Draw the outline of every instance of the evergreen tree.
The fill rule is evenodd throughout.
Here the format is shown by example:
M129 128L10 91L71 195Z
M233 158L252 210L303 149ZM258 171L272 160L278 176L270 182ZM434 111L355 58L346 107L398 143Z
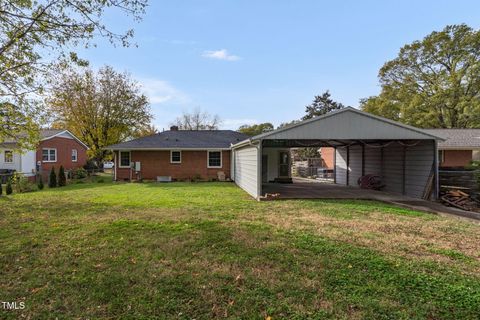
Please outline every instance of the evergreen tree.
M49 182L48 184L49 188L53 188L57 187L57 178L55 172L54 167L52 167L49 177Z
M1 196L3 192L2 185L0 182L0 196Z
M65 172L63 166L60 166L60 167L58 175L58 185L59 187L66 186L66 179Z
M40 175L39 174L38 179L37 185L39 190L43 190L44 187L42 175Z
M6 188L6 194L9 195L13 193L13 190L10 179L7 181Z

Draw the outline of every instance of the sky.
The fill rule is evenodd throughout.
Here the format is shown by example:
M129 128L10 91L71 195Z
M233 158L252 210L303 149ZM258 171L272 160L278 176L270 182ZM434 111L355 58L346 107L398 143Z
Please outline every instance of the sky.
M409 1L371 1L243 0L176 0L167 1L151 0L144 19L138 23L119 13L111 12L105 18L106 24L115 32L134 28L136 34L132 41L138 45L127 48L113 46L101 39L96 39L97 47L80 51L81 57L88 59L94 69L107 64L122 72L126 71L141 85L144 93L149 97L155 125L159 130L167 129L178 115L198 109L219 115L222 120L221 129L236 129L243 124L270 122L276 125L303 117L305 106L317 95L329 90L334 100L353 107L358 107L360 99L379 93L378 71L385 62L395 58L402 46L424 37L433 31L440 31L447 25L465 23L476 29L480 28L480 1Z

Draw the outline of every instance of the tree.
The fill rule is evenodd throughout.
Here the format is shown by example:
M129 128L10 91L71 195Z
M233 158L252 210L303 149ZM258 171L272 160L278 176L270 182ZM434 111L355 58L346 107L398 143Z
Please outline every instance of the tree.
M140 86L127 73L117 73L112 67L106 66L95 72L90 69L83 70L65 69L60 77L54 80L50 96L47 100L49 108L54 117L53 128L67 128L89 146L90 155L98 161L102 161L107 153L104 147L134 137L136 132L143 129L152 120L148 99L140 90Z
M48 184L49 188L56 188L57 186L57 179L55 171L53 165L50 172Z
M179 117L177 117L175 121L171 123L172 126L176 126L181 130L218 130L221 120L218 115L210 115L207 111L202 112L200 109L196 109L191 113L185 112Z
M14 104L8 102L0 103L0 143L14 140L21 149L33 149L35 146L39 138L39 127L37 123L38 117L31 114L32 110L26 107L25 106L24 111L28 109L28 111L23 112Z
M148 124L139 128L134 131L132 137L134 138L138 138L153 135L158 133L158 132L157 128L154 125Z
M310 119L314 117L323 115L332 111L339 110L345 107L342 103L337 102L331 99L331 93L327 90L321 95L316 95L312 103L306 106L306 111L305 109L306 115L301 119L304 120Z
M61 165L59 169L58 178L58 186L61 187L66 186L66 178L65 174L64 167Z
M380 69L379 78L382 89L380 95L361 100L362 110L420 127L453 128L472 128L480 126L480 32L464 24L448 26L439 32L433 32L420 41L416 41L401 48L397 57L393 60L389 61Z
M4 104L1 107L0 128L8 118L10 127L17 129L24 123L28 123L27 127L20 131L11 131L8 136L4 130L0 130L0 143L9 138L13 134L32 135L27 140L33 141L38 138L33 130L29 130L31 126L30 121L37 122L42 110L34 94L41 94L45 84L46 75L52 70L51 66L58 61L68 61L80 64L87 63L70 50L83 46L87 48L92 45L93 38L100 36L106 38L113 44L128 46L134 31L128 30L122 33L112 32L102 21L104 15L109 12L118 11L131 17L136 21L140 20L145 11L147 0L92 0L88 1L78 0L45 0L39 1L9 0L0 2L0 103L8 102L12 103L8 110L9 115L5 116Z
M266 122L268 123L264 123L249 125L243 125L239 127L238 131L247 135L252 136L258 135L265 132L272 131L274 128L273 124Z

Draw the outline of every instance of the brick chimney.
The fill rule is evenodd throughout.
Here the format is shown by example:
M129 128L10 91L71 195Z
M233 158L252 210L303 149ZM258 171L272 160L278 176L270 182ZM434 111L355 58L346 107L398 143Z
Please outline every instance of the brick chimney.
M170 131L178 131L179 130L178 126L171 126L170 129Z

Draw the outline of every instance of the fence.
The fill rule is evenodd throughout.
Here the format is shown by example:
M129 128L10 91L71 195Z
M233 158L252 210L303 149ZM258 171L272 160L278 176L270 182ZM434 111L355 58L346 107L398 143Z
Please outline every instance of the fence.
M475 176L475 171L471 170L455 170L439 170L439 181L441 186L450 186L466 188L470 189L474 191L479 191L479 185L477 180Z

